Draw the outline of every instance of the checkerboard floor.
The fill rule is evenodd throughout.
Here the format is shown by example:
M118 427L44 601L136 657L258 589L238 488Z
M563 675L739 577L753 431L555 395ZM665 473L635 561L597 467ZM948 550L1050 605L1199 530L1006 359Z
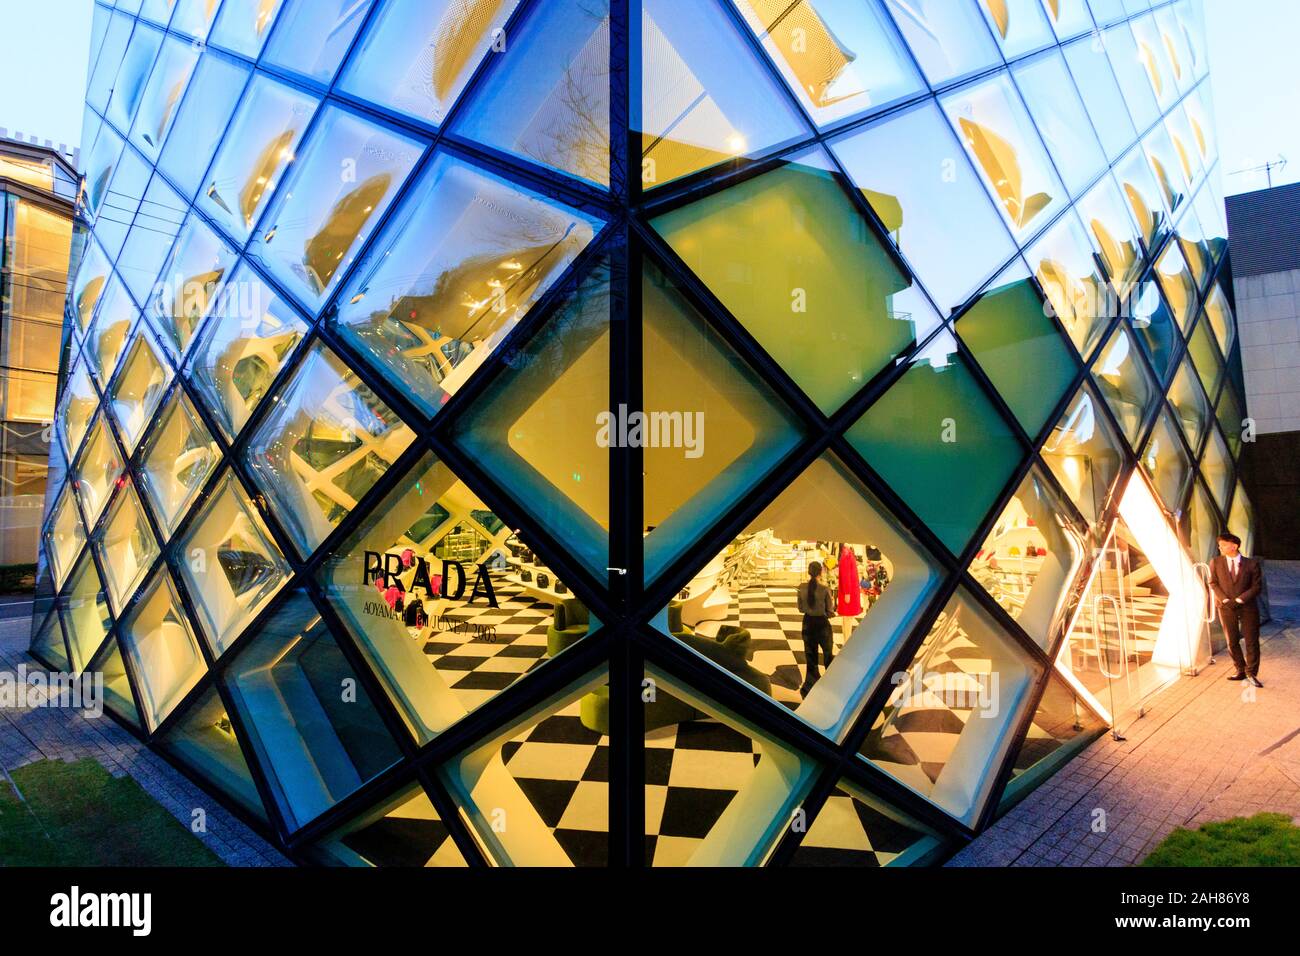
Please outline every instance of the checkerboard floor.
M444 613L442 629L430 627L425 638L423 650L468 710L476 708L545 660L547 630L552 616L552 607L527 595L506 579L502 571L491 576L500 607L493 608L480 604L465 604L450 608ZM473 629L490 626L495 632L482 637ZM452 624L466 625L463 631L453 629Z
M902 824L838 788L828 799L801 842L790 863L795 866L876 867L885 866L921 838L922 834Z

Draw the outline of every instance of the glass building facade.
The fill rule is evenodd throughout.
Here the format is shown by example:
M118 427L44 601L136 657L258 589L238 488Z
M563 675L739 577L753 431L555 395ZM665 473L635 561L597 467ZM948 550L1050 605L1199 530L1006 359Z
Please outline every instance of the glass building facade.
M1191 0L294 0L125 0L95 7L76 256L69 287L56 457L68 477L50 488L32 652L49 665L104 671L112 713L302 863L365 865L902 865L932 862L967 840L1108 726L1119 734L1166 684L1197 672L1210 646L1198 569L1224 526L1248 539L1253 515L1234 473L1244 413L1201 9ZM804 638L795 590L820 563L831 630Z
M0 570L16 583L36 565L60 362L60 346L77 179L71 164L57 151L0 137L0 364Z

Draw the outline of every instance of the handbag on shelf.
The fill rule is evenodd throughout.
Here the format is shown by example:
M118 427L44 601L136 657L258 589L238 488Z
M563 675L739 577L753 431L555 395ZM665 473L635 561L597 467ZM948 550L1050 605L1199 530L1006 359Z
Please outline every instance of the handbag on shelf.
M556 580L554 590L560 594L565 594L569 592L566 586L563 582Z
M532 581L532 572L527 569L522 569L520 577L522 582L528 583Z
M537 575L537 587L544 589L548 587L550 583L550 579L547 574L540 572Z

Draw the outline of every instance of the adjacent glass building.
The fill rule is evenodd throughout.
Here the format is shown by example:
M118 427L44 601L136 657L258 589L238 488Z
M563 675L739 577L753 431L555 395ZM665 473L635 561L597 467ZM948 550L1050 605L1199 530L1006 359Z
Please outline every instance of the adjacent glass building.
M368 865L899 865L940 860L1110 725L1119 734L1164 685L1197 671L1210 643L1197 567L1223 526L1249 537L1252 513L1235 477L1243 410L1201 12L1197 3L1136 0L126 0L96 8L83 149L86 157L54 457L68 478L51 489L32 651L47 664L105 672L111 712L302 862ZM830 661L805 648L794 591L816 561L836 603Z
M54 150L0 137L0 300L0 573L12 587L36 565L60 361L60 345L77 177L66 157Z

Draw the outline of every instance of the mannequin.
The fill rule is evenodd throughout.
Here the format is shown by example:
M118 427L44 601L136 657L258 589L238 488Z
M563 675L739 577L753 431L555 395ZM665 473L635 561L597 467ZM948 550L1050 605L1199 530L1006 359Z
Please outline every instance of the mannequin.
M846 644L851 634L857 618L862 614L861 588L856 554L848 544L841 544L839 556L837 612L840 618L841 626L842 643Z

